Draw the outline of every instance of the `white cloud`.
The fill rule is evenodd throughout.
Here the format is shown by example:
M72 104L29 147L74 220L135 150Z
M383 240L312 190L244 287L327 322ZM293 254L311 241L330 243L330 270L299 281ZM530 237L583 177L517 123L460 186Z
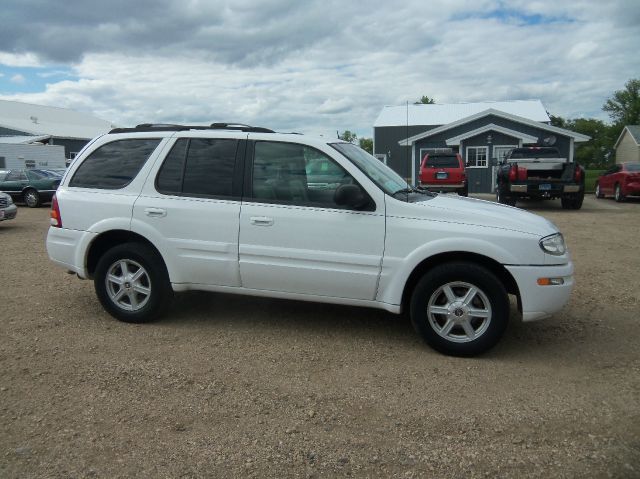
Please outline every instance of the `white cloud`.
M42 62L39 61L37 55L33 53L26 53L20 54L8 53L0 51L0 65L5 65L11 67L37 67L42 65Z
M11 82L18 85L24 84L26 81L25 77L21 74L14 74L10 79Z
M440 102L456 102L540 98L551 113L567 117L592 116L607 118L600 108L608 96L630 78L640 76L634 61L640 40L640 30L631 19L639 16L640 4L622 0L600 4L586 0L569 3L485 0L481 2L465 1L408 2L371 2L364 9L356 4L327 1L289 2L282 0L261 6L246 0L208 11L209 6L193 0L181 10L171 7L172 15L148 21L134 11L127 22L105 13L105 22L84 20L77 30L69 30L65 39L74 45L56 44L47 49L34 41L33 50L22 54L0 53L0 63L30 61L36 64L46 57L70 57L62 68L68 68L77 80L51 81L44 92L12 95L4 98L61 106L90 112L121 125L171 121L188 122L237 121L285 130L335 135L335 130L355 130L360 137L371 135L372 124L383 105L411 102L426 94ZM94 23L101 36L91 30Z

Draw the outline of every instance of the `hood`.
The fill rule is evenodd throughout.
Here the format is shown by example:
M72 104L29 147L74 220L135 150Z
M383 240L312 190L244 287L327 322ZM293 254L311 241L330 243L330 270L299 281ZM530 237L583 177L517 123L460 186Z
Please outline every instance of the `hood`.
M434 198L414 203L402 203L412 211L416 218L420 218L485 227L489 227L531 234L542 237L558 232L558 228L550 221L538 215L517 208L479 199L439 194ZM400 213L407 217L406 210Z

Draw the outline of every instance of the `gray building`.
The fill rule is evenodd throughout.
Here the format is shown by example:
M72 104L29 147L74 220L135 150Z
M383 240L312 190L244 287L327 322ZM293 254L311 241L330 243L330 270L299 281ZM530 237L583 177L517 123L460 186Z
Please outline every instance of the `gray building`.
M0 143L1 137L24 136L47 136L46 140L39 140L50 145L60 145L64 147L66 159L73 159L86 143L93 138L110 130L114 127L110 122L100 119L92 115L67 109L12 101L0 100Z
M374 124L374 155L384 162L413 184L418 183L420 161L428 152L449 150L460 153L467 165L470 192L492 192L495 188L495 168L506 152L515 147L551 144L572 161L576 142L588 141L590 137L550 125L549 117L540 100L452 104L412 105L385 107Z

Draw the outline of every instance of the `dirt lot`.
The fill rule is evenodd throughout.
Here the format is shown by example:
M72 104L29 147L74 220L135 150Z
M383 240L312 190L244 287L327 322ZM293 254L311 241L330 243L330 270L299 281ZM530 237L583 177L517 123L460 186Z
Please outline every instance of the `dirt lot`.
M640 477L640 290L640 202L622 204L589 198L580 212L565 212L555 203L523 205L553 220L564 232L575 261L578 283L569 305L552 319L524 325L513 319L502 342L490 353L478 359L447 358L431 350L420 341L407 320L375 310L200 293L179 295L166 318L155 324L137 326L119 323L104 312L95 298L92 283L66 274L47 260L44 244L49 210L20 208L17 220L0 224L2 286L0 292L0 477L401 477Z

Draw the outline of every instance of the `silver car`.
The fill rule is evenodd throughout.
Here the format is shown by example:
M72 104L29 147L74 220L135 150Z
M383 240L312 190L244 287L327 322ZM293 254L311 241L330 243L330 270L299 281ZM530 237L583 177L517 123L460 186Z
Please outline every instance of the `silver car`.
M12 199L8 194L0 192L0 221L12 219L16 217L17 212L17 208Z

